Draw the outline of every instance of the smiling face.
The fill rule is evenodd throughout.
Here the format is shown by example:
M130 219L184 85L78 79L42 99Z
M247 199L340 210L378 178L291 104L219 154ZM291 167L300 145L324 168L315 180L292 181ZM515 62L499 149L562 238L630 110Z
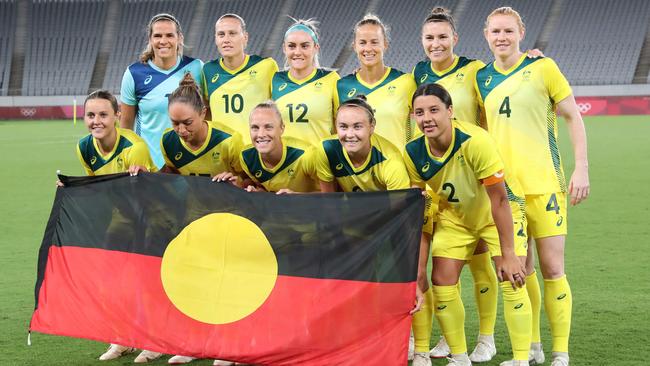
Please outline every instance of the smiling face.
M381 26L373 24L365 24L358 27L355 32L354 45L354 50L362 67L370 67L378 65L383 65L383 59L384 53L387 49L388 45L383 32Z
M282 143L281 138L284 131L284 125L282 121L275 111L269 108L257 108L251 113L249 123L251 141L256 149L261 154L268 154L273 152L277 152L278 149L282 149Z
M516 18L510 15L497 14L492 16L488 19L487 26L484 31L484 35L492 52L496 57L504 59L518 53L520 49L519 44L524 38L524 31L519 25Z
M98 140L103 140L104 138L113 136L116 132L116 124L119 118L119 114L114 111L110 101L105 99L97 98L87 100L84 107L84 121L86 126L93 137Z
M427 138L438 139L444 135L451 133L451 120L453 113L451 106L447 107L441 99L434 95L422 95L415 98L413 105L415 119L418 127Z
M176 59L178 55L179 45L182 42L182 38L179 34L175 24L171 21L167 20L161 20L152 24L151 29L151 35L149 39L150 44L154 53L154 58L161 59Z
M215 42L219 52L224 57L235 57L242 56L246 47L248 39L248 34L243 31L242 24L237 18L225 17L215 24Z
M191 105L181 102L177 102L169 105L168 110L168 114L175 132L185 143L193 147L197 147L203 144L205 137L204 133L207 131L207 127L204 122L205 114L205 110L198 112Z
M349 155L355 155L364 152L369 151L371 146L371 137L374 132L374 126L369 119L368 113L363 108L354 106L342 106L338 111L336 118L336 127L338 138L340 142Z
M453 62L453 49L458 41L458 37L454 32L451 26L448 22L428 22L423 26L422 33L422 45L427 56L433 64L439 65Z
M314 59L319 50L319 46L317 45L309 34L303 31L293 31L286 36L283 45L283 51L290 68L297 71L303 71L314 67Z

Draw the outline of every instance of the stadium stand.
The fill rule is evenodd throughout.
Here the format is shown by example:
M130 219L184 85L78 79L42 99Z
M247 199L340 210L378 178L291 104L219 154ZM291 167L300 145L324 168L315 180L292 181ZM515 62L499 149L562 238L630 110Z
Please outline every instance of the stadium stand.
M185 31L191 21L195 4L194 0L177 1L171 0L120 0L123 1L121 18L118 33L115 37L115 44L111 53L102 87L118 94L123 74L127 66L136 61L147 43L147 23L153 15L163 12L171 13L177 18Z
M99 47L99 39L104 21L103 14L106 3L98 0L40 1L31 1L29 46L25 56L25 67L23 77L22 94L27 96L36 95L66 95L83 94L87 92L94 64Z
M13 51L14 36L13 38L15 23L15 2L12 0L0 2L0 50L3 50L0 54L0 95L5 96L8 94L8 88L10 76L12 51Z

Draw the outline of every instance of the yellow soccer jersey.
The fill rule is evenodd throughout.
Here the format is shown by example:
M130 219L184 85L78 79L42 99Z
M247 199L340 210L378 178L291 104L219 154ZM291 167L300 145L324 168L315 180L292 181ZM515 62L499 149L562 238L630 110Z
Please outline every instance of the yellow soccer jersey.
M271 81L273 75L278 69L276 62L271 58L264 58L254 55L247 55L243 64L238 69L230 70L224 64L222 59L212 61L207 63L203 66L201 83L204 97L209 103L212 120L220 122L230 126L238 132L246 143L250 143L249 126L249 113L257 104L270 99Z
M302 80L296 80L286 71L277 72L273 77L272 84L272 98L276 103L282 114L282 118L285 124L285 136L298 138L315 146L319 144L321 140L331 135L333 131L334 105L334 94L336 86L336 81L341 78L336 72L323 69L314 69L311 75Z
M77 155L87 175L99 175L120 173L128 171L129 167L137 165L146 167L148 170L153 171L157 170L151 159L146 143L137 135L133 131L126 129L121 129L116 127L117 133L116 143L112 151L105 155L101 153L96 141L90 134L80 140L77 146Z
M476 83L480 105L484 109L489 133L496 141L506 164L517 177L526 195L566 191L566 184L558 146L558 130L555 109L556 104L572 94L571 88L554 61L549 58L530 59L524 55L510 70L500 70L493 62L478 71Z
M376 126L375 131L399 148L403 148L406 142L412 138L414 126L410 120L411 100L416 87L415 83L411 74L406 74L396 69L388 68L384 77L375 84L370 85L361 80L357 73L348 75L340 79L337 83L335 99L336 110L341 103L358 95L362 94L366 96L368 103L375 109Z
M434 71L429 60L419 62L414 68L413 73L416 84L437 83L444 87L449 93L452 99L454 115L458 120L472 122L479 124L478 105L475 87L474 88L477 70L486 65L481 61L455 56L454 62L449 68L438 73Z
M261 185L269 192L276 192L282 189L287 188L296 192L314 192L320 190L313 160L313 146L305 142L289 137L283 137L283 155L281 160L275 167L271 168L266 167L263 163L259 153L252 145L247 146L240 155L240 162L244 171L252 180Z
M436 157L431 154L428 141L424 135L413 140L406 145L404 156L405 164L412 183L424 189L427 185L439 199L438 216L440 220L445 219L472 230L477 230L493 223L490 201L482 182L494 177L502 179L504 166L494 143L486 131L479 127L470 123L452 120L453 132L451 144L447 152L441 157Z
M316 149L315 162L318 177L321 181L328 182L336 181L344 192L363 191L379 191L405 189L410 188L409 178L398 149L387 140L380 136L374 134L371 140L372 146L371 151L363 165L354 168L347 153L337 138L324 139Z
M197 150L191 150L177 134L171 129L167 129L163 135L161 142L161 148L166 165L177 170L183 175L213 176L226 171L237 173L241 172L241 166L239 162L239 157L242 147L242 143L240 135L236 132L229 133L217 128L218 124L208 123L208 133L205 143Z

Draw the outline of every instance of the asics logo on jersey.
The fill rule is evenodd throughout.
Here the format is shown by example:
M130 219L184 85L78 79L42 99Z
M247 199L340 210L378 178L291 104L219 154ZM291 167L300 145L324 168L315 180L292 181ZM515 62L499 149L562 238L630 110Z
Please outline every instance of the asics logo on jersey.
M484 84L486 87L490 85L488 84L490 84L492 80L492 76L490 74L486 80Z
M446 305L441 305L436 308L439 310L443 310L448 306Z
M347 94L347 97L350 98L351 98L357 93L357 89L355 88L351 89Z
M175 155L174 159L177 161L181 159L183 154L181 153L183 152L179 152Z
M424 83L427 79L428 78L428 74L424 74L420 79L420 83Z
M562 294L557 297L557 300L561 300L565 298L566 298L567 294L565 293Z
M337 164L335 168L337 169L335 170L341 170L343 169L343 165L344 164L340 163L338 164Z
M483 287L485 288L481 288L480 291L481 294L487 293L489 290L489 288L487 287Z
M287 173L289 177L293 177L295 173L295 170L293 168L289 168L291 169L288 169Z
M260 178L262 176L262 172L263 171L259 170L257 171L256 171L254 175L255 175L256 178Z
M560 216L556 223L556 227L557 225L558 227L562 225L563 221L563 216Z
M213 161L215 161L219 160L220 156L220 152L216 151L212 153L212 157Z
M97 159L96 155L95 157L94 155L91 159L91 165L94 165L96 163Z
M153 76L151 75L149 75L144 81L144 85L148 85L152 80Z
M517 304L515 307L514 305L514 309L519 309L523 307L525 305L522 303Z
M286 83L281 84L278 88L278 91L282 91L286 88L288 84Z
M219 76L219 74L216 74L212 77L211 82L214 83L218 80Z
M421 168L421 172L424 173L426 173L430 168L430 163L428 162Z

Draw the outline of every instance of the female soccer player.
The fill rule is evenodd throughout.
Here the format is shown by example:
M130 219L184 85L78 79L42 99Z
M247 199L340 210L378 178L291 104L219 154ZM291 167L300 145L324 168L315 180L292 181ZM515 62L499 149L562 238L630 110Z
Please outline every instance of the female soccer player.
M535 240L544 281L545 297L544 301L553 339L553 357L552 366L565 366L569 364L568 347L571 320L572 298L570 289L564 270L564 251L567 222L566 196L568 190L573 206L589 196L587 145L584 125L569 84L553 60L549 58L527 59L518 47L525 34L525 27L519 14L509 6L495 9L487 18L484 35L496 60L478 71L476 83L480 103L484 110L489 133L494 137L504 158L523 186L527 207L526 211L530 236ZM558 149L557 115L564 117L569 130L574 152L575 168L567 188ZM544 360L540 343L530 352L537 363Z
M274 102L269 101L258 104L252 111L250 118L250 137L253 144L244 148L239 156L241 166L250 183L245 183L243 188L249 191L265 191L279 193L310 192L319 191L318 181L313 161L313 145L307 143L298 139L284 136L285 128L280 111ZM232 179L234 173L228 172L214 177L218 181L228 181Z
M401 149L412 136L412 128L410 120L410 99L415 88L415 84L411 75L384 65L383 57L388 48L389 42L389 33L387 28L377 16L368 13L364 18L355 25L353 47L361 67L355 72L340 79L337 83L335 98L335 107L341 104L346 100L361 94L367 95L368 103L375 109L376 127L377 133L387 139L397 147Z
M432 245L433 267L432 279L434 296L435 314L451 350L452 358L449 365L471 365L465 342L464 325L464 311L457 284L463 265L472 255L479 240L486 241L501 278L506 280L500 284L504 294L504 311L514 354L514 361L509 361L507 365L528 365L531 321L530 303L524 286L526 245L525 236L515 236L513 229L513 218L508 197L516 197L517 187L504 182L504 166L497 150L486 132L474 124L452 119L453 113L451 97L443 87L437 84L422 84L416 91L412 100L416 122L424 135L407 143L404 156L411 183L424 189L427 185L440 198L438 216Z
M248 40L245 21L237 14L224 14L215 22L215 42L221 58L206 63L203 67L201 83L204 97L208 105L211 120L221 122L239 133L245 142L249 143L248 124L248 117L253 107L263 101L270 99L271 81L273 75L278 69L276 62L271 58L263 58L259 56L246 54L245 50Z
M148 43L139 60L128 67L123 76L121 87L122 115L120 122L120 127L133 130L145 140L157 167L161 167L164 163L160 149L159 141L164 130L170 126L167 110L167 95L175 89L185 72L191 72L196 81L200 77L202 64L200 60L182 55L183 45L183 35L181 27L177 19L169 14L161 13L152 17L148 24Z
M120 116L117 99L109 92L105 90L98 90L88 95L84 103L84 121L90 134L80 140L77 146L77 156L87 175L94 175L111 174L125 172L132 166L143 166L149 169L155 169L145 142L132 131L116 127ZM111 344L106 352L99 357L100 360L109 360L118 358L126 354L134 352L134 348L124 346L116 344Z
M281 110L282 118L286 123L285 128L286 136L299 138L314 145L319 144L322 139L332 134L334 130L333 121L334 110L333 103L336 81L340 78L337 72L320 68L318 57L320 49L320 44L316 20L298 20L288 28L284 35L283 50L286 59L285 64L286 70L274 74L272 82L272 98Z

